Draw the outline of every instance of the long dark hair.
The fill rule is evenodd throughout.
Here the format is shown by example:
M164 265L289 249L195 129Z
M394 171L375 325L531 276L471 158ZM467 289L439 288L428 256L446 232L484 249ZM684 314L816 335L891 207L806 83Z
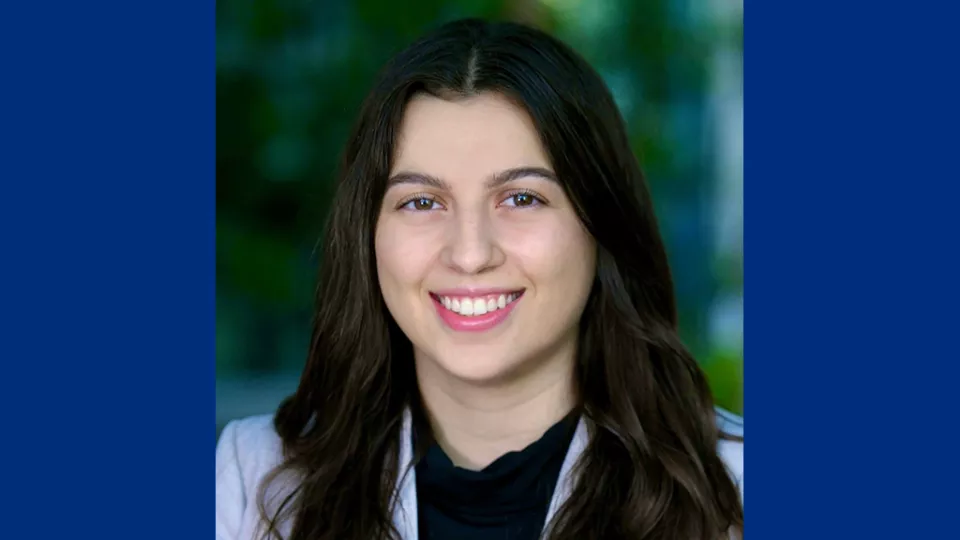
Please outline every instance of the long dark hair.
M399 435L405 409L419 406L411 345L387 311L378 284L372 241L405 103L417 92L452 100L492 91L513 99L529 113L562 185L598 247L596 277L582 320L576 376L584 413L591 427L591 439L577 467L579 481L553 521L550 536L554 539L715 539L742 530L743 514L739 493L716 451L721 436L708 384L697 363L678 338L673 282L646 182L628 142L623 119L610 93L596 72L567 46L540 31L512 23L494 23L471 19L448 23L398 54L381 72L348 141L326 233L316 298L316 311L308 360L297 391L279 407L274 425L283 443L284 461L261 487L259 506L269 536L279 537L283 522L290 526L290 540L363 540L397 538L391 519L398 475ZM294 489L270 493L270 489L293 478Z

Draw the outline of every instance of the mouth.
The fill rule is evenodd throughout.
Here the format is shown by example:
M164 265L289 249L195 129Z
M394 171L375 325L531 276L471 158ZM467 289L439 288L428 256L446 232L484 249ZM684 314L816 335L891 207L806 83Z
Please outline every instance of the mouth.
M466 317L482 316L506 308L518 300L523 295L524 289L508 292L504 291L499 294L490 294L471 296L430 294L434 301L439 304L445 309L459 315Z
M456 331L483 331L491 329L504 322L523 296L526 289L487 292L483 294L476 293L470 294L459 294L455 292L429 293L440 319L450 328Z

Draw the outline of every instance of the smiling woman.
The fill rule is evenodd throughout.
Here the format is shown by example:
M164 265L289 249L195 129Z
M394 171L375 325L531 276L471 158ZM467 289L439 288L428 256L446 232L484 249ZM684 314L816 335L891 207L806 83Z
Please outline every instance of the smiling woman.
M516 379L511 375L532 360L544 363L533 376L572 374L575 361L578 326L594 277L596 246L553 173L534 126L523 109L496 92L444 99L427 95L416 96L407 106L400 130L392 178L406 181L388 183L375 234L377 269L384 300L399 327L412 343L421 393L429 404L436 392L466 396L477 383ZM564 402L548 404L557 420L571 408L572 390L568 387L552 396ZM510 395L511 400L527 401L545 390L539 385L524 384L525 393ZM573 385L569 377L552 379L551 384ZM500 409L485 396L479 396L488 408Z
M623 122L607 88L593 70L566 46L538 31L518 25L467 20L448 24L401 53L386 67L365 104L347 150L325 244L312 345L299 388L272 418L254 417L229 424L217 449L217 539L524 539L717 539L742 533L742 420L714 407L706 379L677 336L672 280L646 184L626 139Z

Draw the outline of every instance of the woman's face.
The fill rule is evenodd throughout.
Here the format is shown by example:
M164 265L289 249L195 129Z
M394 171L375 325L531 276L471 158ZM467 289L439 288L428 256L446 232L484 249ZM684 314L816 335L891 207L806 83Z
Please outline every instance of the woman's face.
M430 368L473 383L493 382L514 376L546 363L572 362L575 353L578 324L594 278L595 246L556 179L528 114L503 97L489 94L453 102L426 96L414 97L405 111L393 167L377 224L375 244L379 283L389 311L413 345L418 364L429 362Z

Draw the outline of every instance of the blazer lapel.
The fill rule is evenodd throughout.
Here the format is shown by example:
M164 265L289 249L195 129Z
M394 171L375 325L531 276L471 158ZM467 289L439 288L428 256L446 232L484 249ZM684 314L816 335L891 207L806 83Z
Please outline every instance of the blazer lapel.
M581 418L578 423L576 430L562 465L552 499L549 505L544 527L544 537L548 536L551 526L551 522L562 505L567 501L571 494L576 480L574 468L582 455L589 440L589 436L585 419Z
M412 435L412 415L408 408L404 413L400 435L401 437L398 464L398 477L396 491L398 499L394 503L393 523L403 540L418 540L418 516L415 473L413 458Z

